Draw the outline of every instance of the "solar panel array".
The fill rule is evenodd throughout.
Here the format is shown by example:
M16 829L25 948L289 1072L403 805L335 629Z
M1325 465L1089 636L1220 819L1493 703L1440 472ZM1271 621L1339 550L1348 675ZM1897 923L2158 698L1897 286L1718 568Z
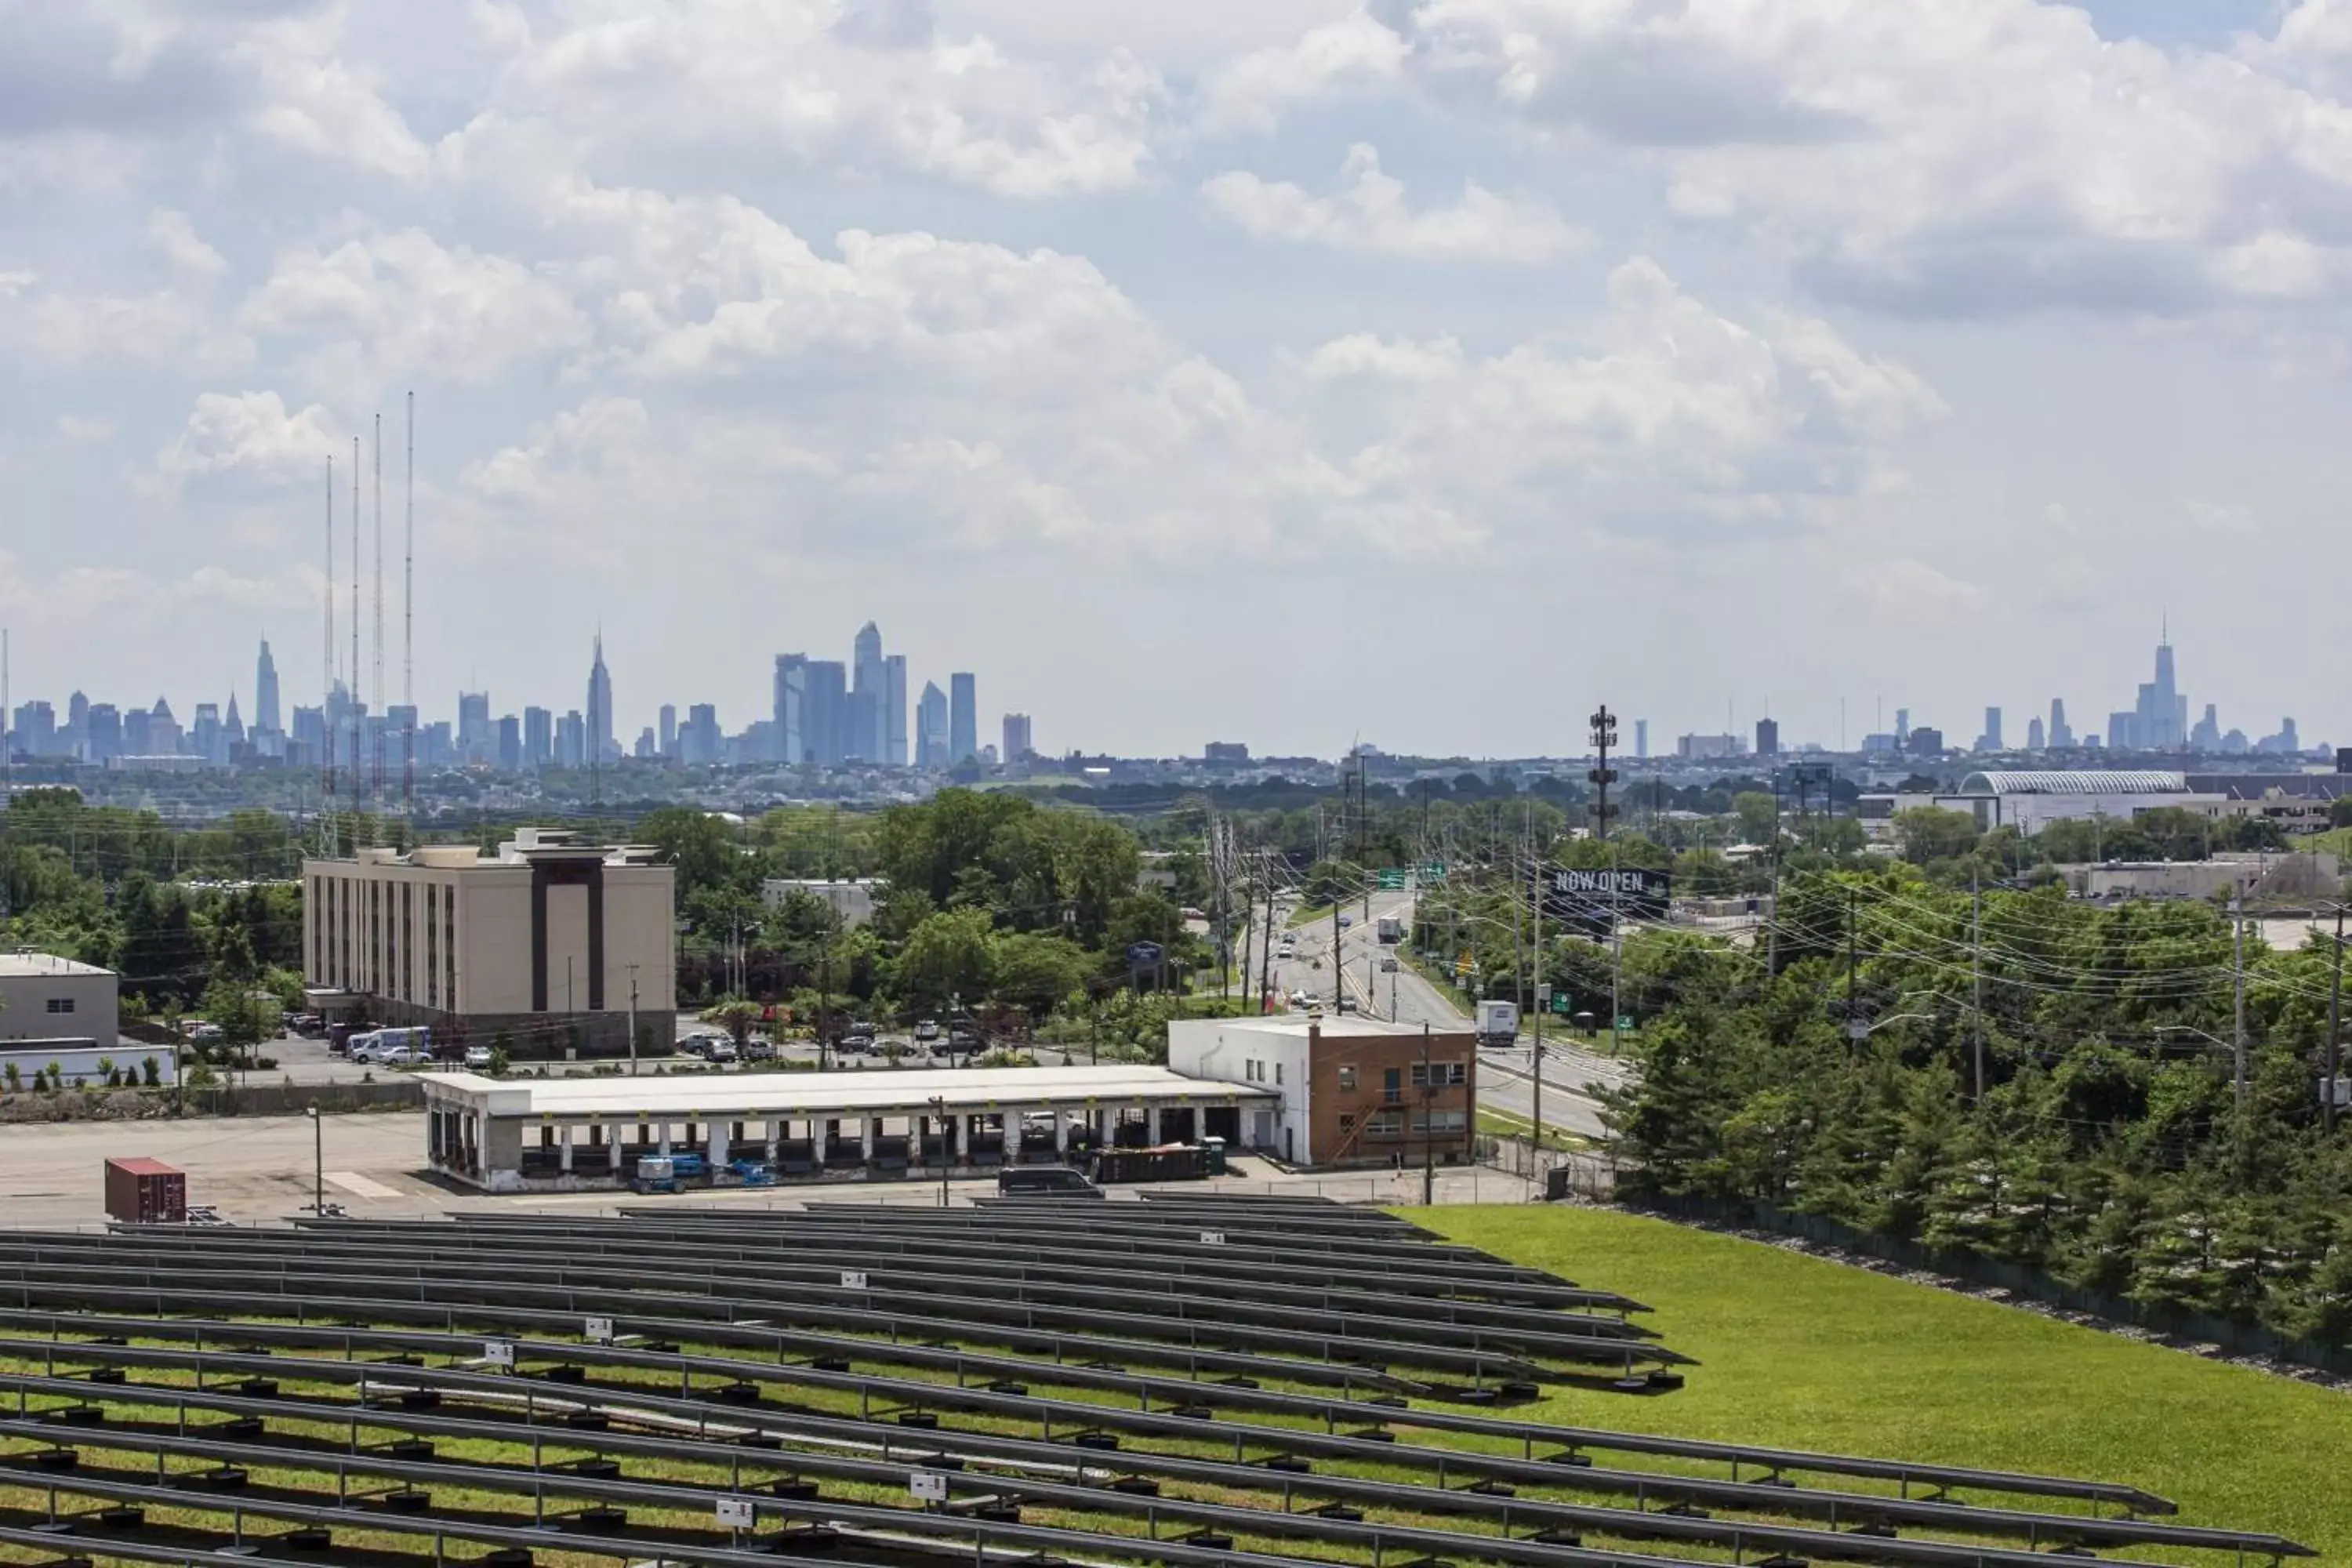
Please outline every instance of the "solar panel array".
M942 1210L845 1204L758 1212L669 1206L605 1217L472 1214L449 1222L320 1221L289 1228L124 1226L108 1235L0 1234L0 1558L59 1563L948 1564L1331 1564L1662 1568L1688 1563L2026 1565L2051 1552L2310 1555L2278 1535L2179 1523L2167 1500L2126 1485L1561 1426L1513 1413L1552 1390L1579 1385L1669 1397L1691 1363L1643 1324L1645 1305L1442 1241L1392 1216L1311 1201L1180 1196L1139 1204L1005 1203Z

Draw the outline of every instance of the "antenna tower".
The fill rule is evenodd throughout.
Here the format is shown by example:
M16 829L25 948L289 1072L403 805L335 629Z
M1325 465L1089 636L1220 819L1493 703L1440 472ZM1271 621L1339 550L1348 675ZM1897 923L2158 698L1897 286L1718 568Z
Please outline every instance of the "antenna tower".
M403 703L409 710L404 731L404 816L413 839L415 763L415 720L413 685L414 497L414 390L406 395L407 420L405 510L403 602L404 618L404 658Z
M382 500L382 421L380 412L374 416L373 468L374 552L372 683L380 708L385 707L383 598L383 534ZM380 814L384 792L384 746L383 720L388 719L387 712L373 728L373 741L372 796Z
M334 688L336 643L334 616L335 589L332 453L326 458L325 523L324 627L322 648L322 792L320 823L320 855L331 857L335 848L336 780Z
M350 760L352 792L356 802L363 797L364 789L360 746L365 725L364 692L361 685L360 642L361 437L354 436L352 476L350 642L349 680L354 727Z

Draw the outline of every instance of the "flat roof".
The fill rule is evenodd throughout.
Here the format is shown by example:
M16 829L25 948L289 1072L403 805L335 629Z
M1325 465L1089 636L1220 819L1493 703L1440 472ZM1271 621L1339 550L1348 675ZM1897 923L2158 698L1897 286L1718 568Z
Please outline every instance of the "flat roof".
M52 954L25 952L0 953L0 978L26 978L68 976L112 976L113 971Z
M1171 1027L1234 1029L1305 1038L1311 1028L1324 1038L1391 1037L1418 1038L1425 1032L1421 1025L1397 1023L1350 1013L1292 1013L1280 1015L1171 1021ZM1466 1020L1457 1026L1430 1028L1427 1032L1434 1037L1472 1033L1473 1026Z
M502 1080L468 1073L420 1073L429 1099L459 1101L495 1117L633 1117L658 1114L677 1118L769 1119L845 1113L921 1114L935 1097L960 1111L1101 1103L1226 1104L1276 1100L1270 1089L1222 1080L1189 1078L1156 1065L985 1068L877 1069L629 1077L576 1077Z

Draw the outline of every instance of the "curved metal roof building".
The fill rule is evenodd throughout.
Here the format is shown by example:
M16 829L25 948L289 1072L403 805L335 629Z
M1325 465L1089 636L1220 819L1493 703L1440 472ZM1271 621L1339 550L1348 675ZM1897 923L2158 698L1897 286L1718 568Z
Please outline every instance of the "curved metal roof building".
M2084 795L2189 794L2187 778L2182 773L2157 770L2115 771L2025 771L1991 770L1966 774L1958 792L1963 795Z

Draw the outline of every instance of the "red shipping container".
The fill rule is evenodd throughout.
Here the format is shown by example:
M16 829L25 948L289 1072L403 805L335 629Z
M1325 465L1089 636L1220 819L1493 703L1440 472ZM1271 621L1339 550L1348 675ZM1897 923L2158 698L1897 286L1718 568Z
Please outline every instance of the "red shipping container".
M184 1173L149 1157L134 1157L105 1161L105 1207L109 1218L126 1223L185 1222L187 1206Z

